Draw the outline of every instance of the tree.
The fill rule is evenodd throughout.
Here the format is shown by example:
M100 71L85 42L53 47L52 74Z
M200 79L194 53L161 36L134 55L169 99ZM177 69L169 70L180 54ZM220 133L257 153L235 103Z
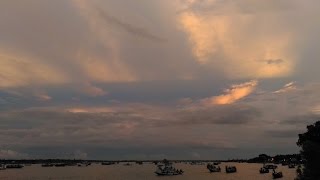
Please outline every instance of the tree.
M302 148L301 150L301 154L305 162L303 169L300 175L298 173L298 179L301 180L320 180L320 121L319 121L315 123L315 124L307 126L307 132L303 134L299 134L299 139L297 143L298 146Z

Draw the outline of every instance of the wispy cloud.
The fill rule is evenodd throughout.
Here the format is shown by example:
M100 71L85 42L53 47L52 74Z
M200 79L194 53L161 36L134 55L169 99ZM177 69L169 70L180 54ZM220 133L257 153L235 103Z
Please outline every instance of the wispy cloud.
M97 11L99 16L105 21L107 25L115 26L115 27L120 29L132 35L145 39L156 42L162 42L166 41L165 39L157 36L149 32L149 31L144 28L138 27L129 23L124 22L120 20L115 17L110 15L104 10L98 7L95 10Z
M93 85L89 83L85 83L84 86L81 91L90 96L94 96L94 97L107 95L109 93L104 90L98 87L94 86Z
M65 74L56 69L49 66L44 63L41 63L38 59L26 56L21 55L17 55L18 53L12 54L14 53L5 53L0 51L0 88L4 88L21 87L28 86L34 84L50 85L55 84L62 84L66 82L67 78Z
M108 30L110 27L127 33L134 36L148 40L155 42L162 42L166 41L165 39L154 34L153 34L146 29L130 23L128 23L114 16L110 15L107 11L100 7L95 5L93 1L89 3L87 1L83 0L73 0L74 4L77 6L88 15L88 19L89 23L90 24L94 23L96 27L97 28ZM93 22L98 22L96 23Z
M273 92L274 93L286 93L292 91L297 90L296 82L292 82L285 84L282 88L278 90Z
M213 105L217 104L219 105L236 103L235 102L251 94L255 89L258 84L258 81L254 80L252 81L247 82L240 84L232 85L230 89L226 89L222 95L216 96L209 98L203 99L202 102L203 103L207 105Z
M41 94L35 94L35 96L38 100L43 101L48 101L52 99L52 97L44 93L39 93Z

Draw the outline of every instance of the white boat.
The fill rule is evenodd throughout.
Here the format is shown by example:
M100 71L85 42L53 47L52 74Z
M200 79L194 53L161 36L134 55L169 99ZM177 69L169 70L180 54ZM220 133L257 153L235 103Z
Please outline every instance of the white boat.
M168 176L181 175L183 174L183 170L174 168L171 163L168 163L164 164L158 165L158 167L156 171L154 172L159 176Z

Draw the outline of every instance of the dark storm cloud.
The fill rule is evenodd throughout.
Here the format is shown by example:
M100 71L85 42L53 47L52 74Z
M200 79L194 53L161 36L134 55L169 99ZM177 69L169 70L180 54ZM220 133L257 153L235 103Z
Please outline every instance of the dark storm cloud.
M214 150L221 149L236 149L236 148L228 146L228 145L222 143L206 144L199 142L192 142L194 143L190 143L183 145L186 147L184 148L193 149L198 149L207 150L211 150L216 149Z
M256 121L260 116L261 118L261 111L258 109L250 106L242 105L226 105L222 106L219 106L208 108L192 110L184 110L180 111L177 113L177 117L181 120L180 123L183 124L198 124L202 123L207 124L219 124L234 125L247 124Z
M295 130L271 130L264 132L267 134L265 135L269 137L280 138L298 138L298 134L300 134L304 132L303 130L297 130L293 129Z

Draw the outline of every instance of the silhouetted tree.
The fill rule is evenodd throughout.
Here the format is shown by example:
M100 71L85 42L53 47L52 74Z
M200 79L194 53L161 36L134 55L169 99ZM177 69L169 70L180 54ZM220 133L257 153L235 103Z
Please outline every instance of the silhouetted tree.
M298 179L301 180L320 180L320 121L319 121L315 123L315 124L307 126L307 132L303 134L299 134L299 139L297 143L298 146L302 148L301 153L301 154L305 161L304 167L300 175L298 174Z

